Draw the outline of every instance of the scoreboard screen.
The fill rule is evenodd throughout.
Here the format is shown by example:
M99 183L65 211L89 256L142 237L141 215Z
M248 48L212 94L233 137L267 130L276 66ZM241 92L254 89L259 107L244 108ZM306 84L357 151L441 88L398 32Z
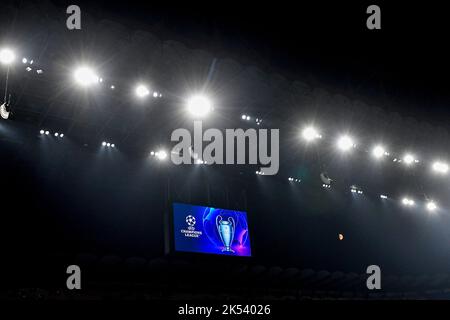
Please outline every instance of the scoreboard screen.
M251 251L248 226L247 213L242 211L232 210L178 203L173 203L173 233L174 247L175 251L202 253L213 254L239 256L251 256Z

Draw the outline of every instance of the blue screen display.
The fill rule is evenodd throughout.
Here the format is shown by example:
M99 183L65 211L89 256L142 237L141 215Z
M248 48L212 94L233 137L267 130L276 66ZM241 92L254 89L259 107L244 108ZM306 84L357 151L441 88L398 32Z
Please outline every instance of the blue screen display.
M251 252L248 225L247 216L246 212L208 207L177 203L173 203L173 224L175 251L205 253L238 256L251 256Z

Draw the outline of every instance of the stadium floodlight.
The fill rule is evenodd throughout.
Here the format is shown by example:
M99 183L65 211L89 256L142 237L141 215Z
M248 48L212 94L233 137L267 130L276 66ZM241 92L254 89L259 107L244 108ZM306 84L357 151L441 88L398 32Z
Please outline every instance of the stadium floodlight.
M407 165L411 165L414 161L415 163L415 159L413 155L411 154L405 154L404 158L403 156L403 162Z
M102 143L102 146L106 146L107 144L104 140Z
M15 54L12 50L8 48L5 48L0 50L0 63L4 64L5 65L9 65L13 63L15 59Z
M388 196L382 194L381 196L380 194L380 198L383 199L388 199Z
M386 155L386 152L383 146L379 145L378 145L374 147L372 151L372 155L376 158L379 159L385 155Z
M25 64L29 61L25 58L23 58L22 61L23 64Z
M156 156L158 160L162 161L166 159L167 158L167 154L166 151L162 150L161 150L157 152L155 152L155 156Z
M56 137L60 136L59 135L59 133L55 132L54 135Z
M64 134L62 132L60 135L60 138L63 138L64 136Z
M435 202L433 201L429 201L426 205L427 210L431 212L436 210L437 208L437 206Z
M312 141L316 139L321 138L321 136L318 132L314 127L306 127L302 132L302 137L308 142Z
M433 171L434 171L441 174L447 174L449 169L448 164L438 161L437 161L433 163L432 167Z
M405 198L402 199L402 201L403 205L408 206L413 206L415 204L414 200L410 199L405 197Z
M45 131L41 129L40 132L41 136L42 135L46 132Z
M80 85L84 87L87 87L98 83L99 82L99 78L93 69L92 69L88 67L84 66L76 69L74 73L74 77L76 82Z
M51 133L47 130L46 132L45 130L45 134L48 135Z
M339 138L337 145L340 150L345 152L350 150L351 148L355 147L355 145L352 138L346 135Z
M138 84L135 90L135 94L140 98L143 98L149 95L150 93L149 89L144 85L143 84Z
M187 102L187 108L190 113L195 117L201 118L207 115L212 109L212 104L210 100L206 97L201 95L196 95L191 97L190 97Z

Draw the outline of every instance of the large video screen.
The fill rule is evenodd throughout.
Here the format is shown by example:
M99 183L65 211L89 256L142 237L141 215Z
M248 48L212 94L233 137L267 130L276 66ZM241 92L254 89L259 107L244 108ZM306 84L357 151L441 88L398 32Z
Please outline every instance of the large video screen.
M178 203L173 203L173 233L175 251L215 254L238 256L251 256L251 252L247 214L246 212L209 207Z

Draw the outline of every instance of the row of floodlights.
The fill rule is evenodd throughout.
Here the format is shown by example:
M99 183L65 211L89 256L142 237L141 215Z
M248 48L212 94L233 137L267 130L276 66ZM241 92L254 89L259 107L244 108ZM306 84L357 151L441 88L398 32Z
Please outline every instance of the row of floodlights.
M353 187L351 187L351 193L359 194L363 194L363 191L357 188Z
M103 82L103 78L99 77L96 72L92 68L85 66L80 67L76 68L73 75L76 83L84 87L89 87L96 84ZM135 94L138 98L145 98L151 94L154 98L161 98L162 94L156 91L152 93L147 85L141 83L137 84L134 90ZM115 85L111 85L110 87L111 91L115 89Z
M87 66L82 66L77 68L76 68L73 74L76 83L84 87L88 87L103 82L103 78L99 77L94 69ZM144 98L151 94L155 98L161 98L162 94L156 91L150 92L149 88L144 84L138 84L135 88L135 92L136 96L140 98ZM10 65L15 61L16 57L14 51L8 48L0 49L0 63L6 65ZM22 63L32 65L34 61L28 59L24 57L22 60ZM38 69L35 71L39 74L43 73L43 69ZM33 69L29 66L27 66L25 70L29 72ZM112 85L110 87L113 91L116 86Z
M4 65L8 65L12 64L15 60L16 58L15 53L11 49L5 48L0 50L0 63ZM25 56L22 60L22 63L31 65L35 62L32 60L28 60ZM28 65L25 70L28 72L32 71L32 68ZM36 72L38 74L42 74L44 70L40 69L37 69Z
M412 199L406 197L402 199L402 203L404 206L411 207L415 206L415 201ZM425 206L428 211L434 211L438 208L436 203L433 201L427 201Z
M150 156L154 157L158 160L161 161L165 161L168 157L168 155L166 151L162 149L157 151L152 151L150 152ZM203 164L207 164L207 161L205 160L199 159L195 159L195 160L194 164L198 164L199 165Z
M205 96L200 94L196 94L191 96L186 102L186 107L189 113L193 116L197 118L202 118L209 114L213 109L212 103L209 98ZM103 79L98 77L95 71L88 67L80 67L75 70L74 75L76 82L82 86L86 87L103 81ZM152 93L147 85L141 83L136 85L134 92L138 98L143 99L150 95L151 95L155 98L161 98L162 94L156 91ZM115 89L115 85L111 85L111 89Z
M42 129L38 132L42 135L50 135L50 132L51 131ZM64 134L62 133L55 132L53 135L56 137L63 138L64 136Z
M337 148L343 152L347 152L356 147L356 144L353 138L347 135L342 135L344 136L339 137L336 142ZM302 132L302 136L305 141L311 142L317 139L321 139L322 135L313 127L306 127ZM401 158L394 158L393 162L403 163L408 166L421 162L411 153L407 153ZM381 145L377 145L373 147L371 152L372 156L376 159L380 159L387 156L390 156L390 153ZM449 166L447 163L440 161L435 161L432 165L432 171L442 174L447 174L449 170Z
M150 155L161 161L167 160L168 153L164 150L160 150L158 151L150 151ZM433 201L428 202L426 207L429 211L433 211L437 209L437 205ZM403 204L407 206L414 206L415 202L408 198L404 198L402 201ZM353 186L350 189L351 193L363 195L363 191L357 187ZM295 182L300 183L301 179L290 177L288 179L289 182ZM325 183L321 185L327 189L331 189L331 184L325 184ZM202 164L207 163L202 160L198 159L195 164ZM264 171L255 171L256 175L264 175ZM383 194L379 196L382 199L388 199L388 196Z
M251 121L252 119L252 117L248 115L244 114L241 117L241 119L247 121ZM262 119L260 118L255 118L255 121L258 126L261 125L262 121Z
M24 57L22 60L22 63L26 65L33 65L34 61L35 60L28 60L28 59ZM28 66L24 69L28 72L30 72L34 69L32 67ZM43 72L43 70L41 69L36 69L36 73L38 74L42 74Z
M195 117L200 118L205 116L213 109L211 101L205 96L201 95L194 95L189 98L186 103L188 111ZM85 66L76 69L74 75L76 82L83 86L87 86L104 81L99 77L93 69ZM356 147L354 140L349 135L343 135L337 141L337 146L342 152L347 152ZM303 138L309 142L323 137L316 128L310 126L304 129L302 133ZM15 59L15 55L13 51L7 48L0 50L0 63L7 65L13 63ZM400 159L394 158L393 162L403 163L409 166L420 161L412 154L407 153ZM441 174L447 174L449 170L449 164L439 161L432 163L432 170ZM142 84L138 84L135 89L135 93L140 99L150 95L150 91L146 85ZM377 145L372 150L372 155L377 159L390 155L382 145ZM243 114L241 118L249 122L252 118L248 115ZM162 97L162 94L155 91L152 97ZM33 60L28 61L25 57L21 62L32 64ZM258 125L263 121L257 117L256 122ZM111 89L116 88L112 84Z
M168 155L165 150L160 150L158 151L151 151L150 155L161 161L167 160ZM437 207L436 203L432 201L428 201L426 204L426 209L429 211L436 211ZM415 201L408 198L404 198L401 203L406 206L415 206ZM351 193L361 195L365 193L359 188L355 186L351 186L350 189ZM295 182L300 183L301 179L290 177L288 179L289 182ZM323 188L330 189L332 185L324 183L322 186ZM197 159L195 163L198 164L203 164L207 162ZM264 175L264 171L255 171L256 175ZM382 199L388 199L387 195L382 194L380 197Z
M168 155L166 151L164 150L161 150L157 151L152 151L151 150L150 155L161 161L164 161L167 157Z
M432 212L438 209L437 205L434 201L428 200L430 201L427 201L425 206L428 211ZM406 197L404 197L401 202L404 206L408 207L412 207L416 204L414 200L410 198ZM362 195L363 191L355 186L351 186L350 189L351 193L355 194L359 194ZM381 199L385 200L389 198L387 195L381 194L380 197ZM323 184L322 186L327 189L328 189L332 188L330 184Z
M115 144L110 142L104 141L102 142L102 146L109 148L109 147L111 148L115 148Z
M202 94L194 94L187 99L185 103L187 110L193 117L200 118L204 117L210 113L213 109L213 104L209 98ZM77 84L83 87L90 87L103 82L103 78L99 76L95 69L87 65L82 65L74 69L73 74L73 78ZM151 91L149 87L144 83L140 83L135 86L134 91L135 94L138 98L143 99L149 96L153 96L155 98L162 98L162 93L155 91ZM13 50L6 48L0 49L0 63L6 65L12 64L15 60L16 56ZM33 65L33 60L28 60L27 58L23 58L21 63ZM247 115L243 115L243 119L250 121L252 118ZM259 118L256 118L256 122L259 126L263 120ZM112 91L116 88L113 84L109 86ZM30 71L32 70L29 65L26 70ZM43 72L40 68L36 73L41 73Z

